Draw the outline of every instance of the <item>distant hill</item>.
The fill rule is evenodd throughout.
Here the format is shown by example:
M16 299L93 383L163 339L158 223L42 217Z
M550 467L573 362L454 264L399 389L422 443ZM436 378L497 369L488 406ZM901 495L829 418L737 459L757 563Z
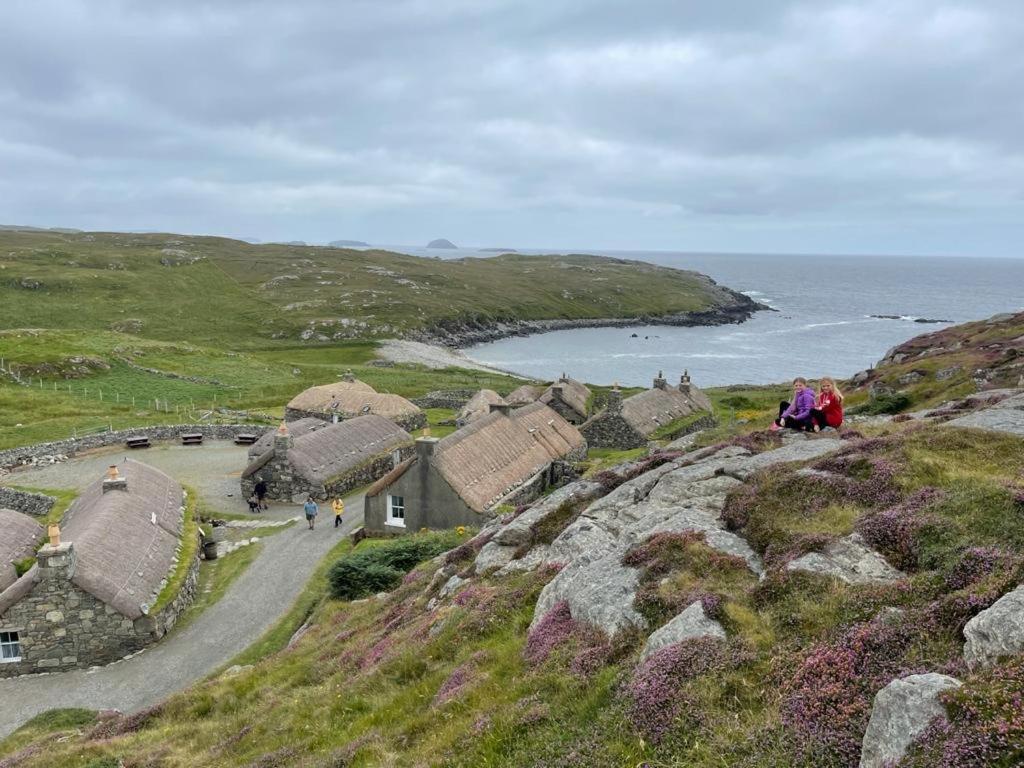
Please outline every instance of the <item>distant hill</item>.
M479 250L482 252L507 253L517 253L518 251L512 248L492 248L480 248Z
M342 239L329 242L328 245L334 247L370 247L369 243L357 240L346 240Z
M400 337L446 341L458 345L486 334L506 335L547 329L553 323L608 325L653 320L682 324L740 322L759 306L700 274L637 262L586 255L538 256L511 254L461 260L443 260L394 253L279 244L251 245L234 239L166 234L85 233L70 234L0 230L0 328L40 328L102 331L126 329L140 337L241 349L299 342L324 343L344 340Z
M458 247L450 241L443 238L430 241L427 245L426 248L449 249L457 249Z

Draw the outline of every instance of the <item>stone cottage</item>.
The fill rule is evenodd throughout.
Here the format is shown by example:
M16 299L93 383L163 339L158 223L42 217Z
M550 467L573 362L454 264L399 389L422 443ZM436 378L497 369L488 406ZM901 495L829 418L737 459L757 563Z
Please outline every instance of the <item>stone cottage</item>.
M248 499L260 477L268 484L268 498L286 501L302 499L311 494L317 501L332 498L379 479L413 452L413 438L391 421L379 415L366 415L312 429L305 429L295 436L286 422L272 435L270 447L251 461L241 475L242 496Z
M579 425L585 422L588 417L589 405L591 392L587 386L581 382L568 377L563 373L561 377L544 391L538 399L560 414L564 418L572 424Z
M289 422L311 417L330 422L346 420L372 414L386 418L409 432L423 428L427 422L426 415L414 404L405 398L394 394L377 393L370 385L356 379L349 373L343 380L335 383L311 387L293 398L287 405L285 411L285 420Z
M583 424L580 429L590 446L613 448L622 450L646 446L652 435L660 429L678 423L680 434L713 425L712 406L706 395L693 385L687 372L682 375L678 386L670 387L660 371L651 389L623 399L617 388L610 393L606 408Z
M64 516L61 529L53 525L49 543L34 551L42 530L36 521L12 518L19 513L3 513L3 525L13 521L18 531L16 561L24 555L36 557L31 569L12 581L8 561L12 551L5 535L0 556L4 560L0 572L0 678L34 672L63 670L105 664L141 649L164 635L194 596L198 567L198 547L177 595L167 596L157 614L150 611L177 566L182 551L184 522L183 490L177 482L155 468L128 460L85 489Z
M298 420L286 422L288 431L293 440L315 431L329 427L333 423L317 418L307 417ZM274 429L269 429L254 443L248 448L248 457L252 460L263 455L274 446L274 441L278 431Z
M507 402L495 391L488 389L480 389L460 410L455 419L456 426L461 428L472 422L489 414L493 405L503 405Z
M416 440L416 453L370 487L365 496L365 525L368 531L379 533L397 533L424 528L442 529L460 525L479 526L489 518L500 505L526 503L563 477L569 464L585 457L588 446L579 431L545 404L534 403L513 411L509 405L495 404L490 413L442 439L424 437Z

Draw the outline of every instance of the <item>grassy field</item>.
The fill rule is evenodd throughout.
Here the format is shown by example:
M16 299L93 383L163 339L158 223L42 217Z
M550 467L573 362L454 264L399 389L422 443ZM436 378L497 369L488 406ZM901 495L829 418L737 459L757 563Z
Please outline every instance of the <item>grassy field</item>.
M736 302L736 297L695 273L614 259L582 255L549 257L509 254L486 259L439 260L379 251L359 251L333 248L251 244L222 238L153 234L23 232L0 230L0 327L118 330L153 339L211 344L231 349L262 348L276 340L324 342L373 337L393 337L455 323L507 319L542 319L652 316L705 309Z

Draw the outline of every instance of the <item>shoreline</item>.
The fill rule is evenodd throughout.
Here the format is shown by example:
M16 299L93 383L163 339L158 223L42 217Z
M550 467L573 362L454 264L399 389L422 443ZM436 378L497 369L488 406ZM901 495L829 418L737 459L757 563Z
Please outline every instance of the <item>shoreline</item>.
M377 351L379 360L400 364L416 364L437 370L453 367L509 376L528 382L536 380L532 377L520 373L491 366L472 360L460 350L426 342L400 339L385 339L380 342Z
M741 294L744 301L723 307L706 310L665 315L646 315L628 318L596 318L492 321L464 321L409 336L410 341L436 347L441 347L461 353L465 349L476 344L501 340L506 338L530 336L554 331L587 328L621 328L647 326L697 327L740 324L750 319L758 311L778 311Z

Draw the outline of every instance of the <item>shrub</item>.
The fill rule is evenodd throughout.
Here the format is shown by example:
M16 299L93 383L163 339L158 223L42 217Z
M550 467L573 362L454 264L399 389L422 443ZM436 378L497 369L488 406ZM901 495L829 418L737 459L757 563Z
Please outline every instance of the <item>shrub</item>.
M874 415L896 414L908 408L912 403L911 397L905 393L899 392L894 393L885 393L877 395L856 410L860 413Z
M943 693L941 698L946 705L948 720L937 719L917 739L899 765L903 768L929 768L940 765L961 768L980 768L992 766L1010 767L1024 765L1024 658L1018 656L1002 664L979 673L967 681L963 687Z
M889 508L866 515L857 522L856 529L869 544L881 552L899 569L916 569L919 564L920 548L919 533L926 527L938 528L944 524L938 517L922 514L922 510L943 498L944 492L936 488L926 487L919 490L903 502Z
M808 652L791 678L785 683L782 710L783 722L797 733L800 741L812 748L819 746L850 764L856 764L875 693L904 671L902 659L916 636L910 621L876 620L854 626L836 641L821 643Z
M451 532L412 535L392 540L376 546L358 548L340 559L332 565L328 573L331 595L336 599L355 599L379 592L391 590L400 584L404 576L418 564L448 550L455 541L455 534Z

